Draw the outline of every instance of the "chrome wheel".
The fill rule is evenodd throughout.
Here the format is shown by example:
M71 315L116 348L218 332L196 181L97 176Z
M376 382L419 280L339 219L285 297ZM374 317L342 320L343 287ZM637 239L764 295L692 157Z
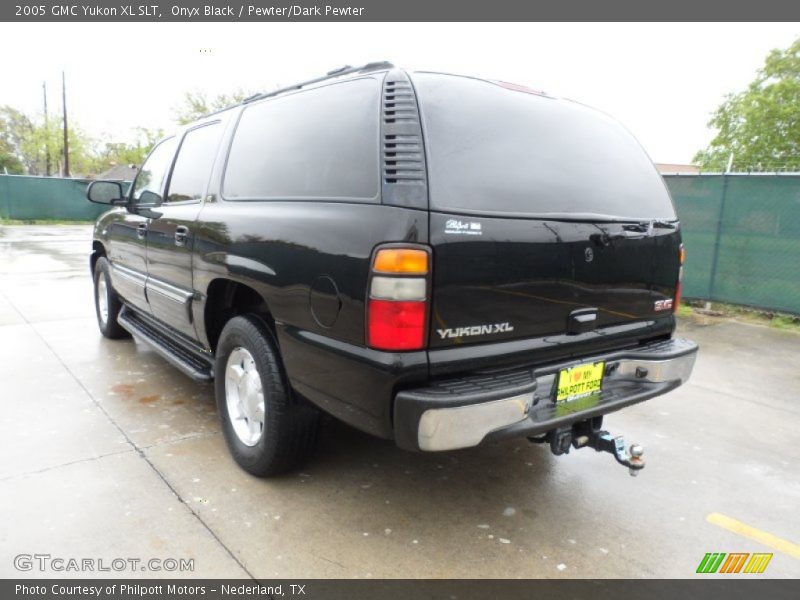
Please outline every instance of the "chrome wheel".
M265 405L261 378L252 355L248 350L242 347L236 347L231 352L228 358L225 371L225 389L226 403L229 419L235 434L242 443L248 446L255 446L262 437L264 427Z
M105 327L108 321L109 313L108 287L106 282L106 278L105 274L101 272L100 276L98 277L96 295L97 293L97 301L98 315L102 325Z

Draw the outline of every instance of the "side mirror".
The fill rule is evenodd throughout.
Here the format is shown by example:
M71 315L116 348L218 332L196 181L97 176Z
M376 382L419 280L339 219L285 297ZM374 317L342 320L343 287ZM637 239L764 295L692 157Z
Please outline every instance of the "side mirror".
M149 190L144 190L140 195L137 202L136 201L137 206L152 207L150 208L159 206L162 202L162 197L158 194Z
M112 181L93 181L88 186L86 192L86 196L89 201L94 203L118 206L128 203L123 197L123 189L121 183Z
M145 189L140 195L138 199L135 203L128 205L129 212L152 219L156 219L162 216L162 213L152 210L162 204L162 198L159 194Z

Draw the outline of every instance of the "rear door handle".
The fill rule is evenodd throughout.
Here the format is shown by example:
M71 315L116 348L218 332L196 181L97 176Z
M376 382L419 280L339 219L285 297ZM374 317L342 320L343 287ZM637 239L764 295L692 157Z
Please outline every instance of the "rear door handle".
M140 239L145 239L148 227L148 224L145 222L141 223L139 223L137 229L137 237Z
M177 227L174 234L175 244L178 246L185 246L189 233L188 227L182 225Z

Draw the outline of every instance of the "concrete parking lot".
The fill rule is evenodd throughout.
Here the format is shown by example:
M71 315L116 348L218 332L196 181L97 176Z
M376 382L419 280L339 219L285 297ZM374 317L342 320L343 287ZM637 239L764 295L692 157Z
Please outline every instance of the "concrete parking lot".
M96 329L88 264L91 230L88 226L0 226L0 563L0 578L20 575L12 561L19 553L45 553L64 558L194 558L194 573L125 572L119 575L284 578L434 577L515 578L691 577L707 552L766 552L775 554L762 577L800 577L800 455L797 432L800 420L800 334L728 321L681 322L681 334L699 341L701 349L692 381L677 391L606 418L606 428L643 444L648 467L635 479L608 456L584 449L558 458L522 439L446 454L411 454L332 421L325 424L315 459L301 472L275 480L258 480L240 471L229 457L218 427L212 387L191 381L139 343L106 341ZM47 576L88 574L49 572Z

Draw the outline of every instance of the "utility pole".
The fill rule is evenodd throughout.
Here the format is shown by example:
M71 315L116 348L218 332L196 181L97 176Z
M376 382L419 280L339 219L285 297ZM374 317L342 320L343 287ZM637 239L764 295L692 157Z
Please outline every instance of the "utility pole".
M51 163L49 143L49 127L48 114L47 97L46 82L43 82L43 94L44 114L45 134L46 176L50 176L51 172Z
M62 91L63 113L63 127L64 149L64 177L70 177L69 160L68 129L66 93L65 74L62 70Z

